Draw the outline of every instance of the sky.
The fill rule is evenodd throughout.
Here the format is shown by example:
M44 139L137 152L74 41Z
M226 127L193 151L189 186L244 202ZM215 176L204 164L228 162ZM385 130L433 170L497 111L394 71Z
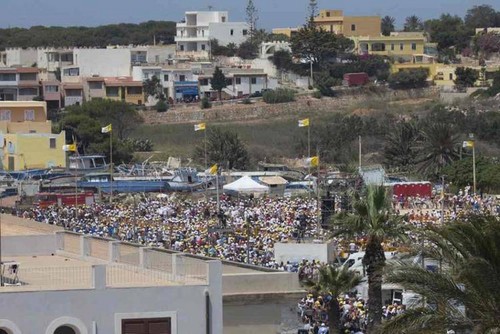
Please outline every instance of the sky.
M210 5L215 10L224 10L229 11L230 21L244 21L247 0L93 0L0 0L0 27L29 27L34 25L57 26L93 26L114 23L136 23L153 20L181 21L184 11L197 10L208 10ZM475 5L488 4L500 11L500 0L358 0L318 0L318 9L344 9L344 15L388 15L396 17L396 27L402 27L405 16L416 15L424 19L434 18L445 12L463 17L468 9ZM277 27L295 27L303 24L306 16L308 0L253 0L259 12L258 27L268 30Z

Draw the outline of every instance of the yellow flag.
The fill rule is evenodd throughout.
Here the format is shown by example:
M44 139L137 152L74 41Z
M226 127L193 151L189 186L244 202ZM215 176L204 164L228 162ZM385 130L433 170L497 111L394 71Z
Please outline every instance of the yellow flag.
M194 131L201 131L206 129L206 123L198 123L200 124L195 124L194 127Z
M308 127L310 123L309 120L309 118L307 118L305 119L299 120L298 122L298 126L301 127Z
M63 145L63 151L68 152L75 152L77 151L76 146L76 145L74 142L73 144L65 145Z
M110 124L106 126L101 128L101 132L104 133L108 133L112 132L112 124Z
M463 148L474 147L474 141L464 141L463 144Z
M307 158L305 161L305 167L317 167L319 164L319 157L317 156L312 156L314 157Z
M207 172L210 174L215 175L216 175L218 170L218 166L219 165L215 164L209 168Z

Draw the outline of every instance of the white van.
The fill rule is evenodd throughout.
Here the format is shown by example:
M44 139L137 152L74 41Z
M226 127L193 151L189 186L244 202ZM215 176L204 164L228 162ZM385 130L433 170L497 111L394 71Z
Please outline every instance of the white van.
M350 254L350 255L344 263L343 265L348 267L351 270L355 271L359 274L363 276L365 276L366 275L362 261L365 254L365 252L358 252ZM386 260L390 260L390 259L394 258L397 253L398 252L384 252Z

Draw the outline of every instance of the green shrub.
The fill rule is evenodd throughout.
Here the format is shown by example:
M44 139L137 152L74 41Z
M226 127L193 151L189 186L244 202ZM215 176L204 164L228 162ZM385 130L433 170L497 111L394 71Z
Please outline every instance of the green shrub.
M321 92L317 90L318 91L314 91L312 95L313 97L317 99L321 99L323 95L322 94Z
M248 105L252 104L251 100L248 98L246 98L242 100L242 104L244 104Z
M130 138L125 140L125 144L131 148L134 152L151 152L153 149L153 143L151 140L147 139L132 139Z
M156 111L159 112L166 112L168 109L168 105L165 101L161 100L159 101L158 101L155 107Z
M207 109L211 108L211 103L209 99L206 96L202 98L201 101L200 105L201 109Z
M269 104L283 103L295 101L295 91L288 89L279 88L275 90L266 91L263 95L263 101Z

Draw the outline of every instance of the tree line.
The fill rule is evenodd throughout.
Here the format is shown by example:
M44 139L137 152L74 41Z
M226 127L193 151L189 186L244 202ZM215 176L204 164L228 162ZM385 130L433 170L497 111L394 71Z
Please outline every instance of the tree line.
M19 47L23 48L34 47L105 47L109 45L135 45L148 44L152 45L155 40L157 44L170 44L174 42L174 38L176 31L175 22L167 21L149 21L137 24L124 23L105 25L94 27L83 27L79 26L63 27L53 26L49 27L43 26L35 26L28 28L12 28L0 29L0 51L8 47Z

